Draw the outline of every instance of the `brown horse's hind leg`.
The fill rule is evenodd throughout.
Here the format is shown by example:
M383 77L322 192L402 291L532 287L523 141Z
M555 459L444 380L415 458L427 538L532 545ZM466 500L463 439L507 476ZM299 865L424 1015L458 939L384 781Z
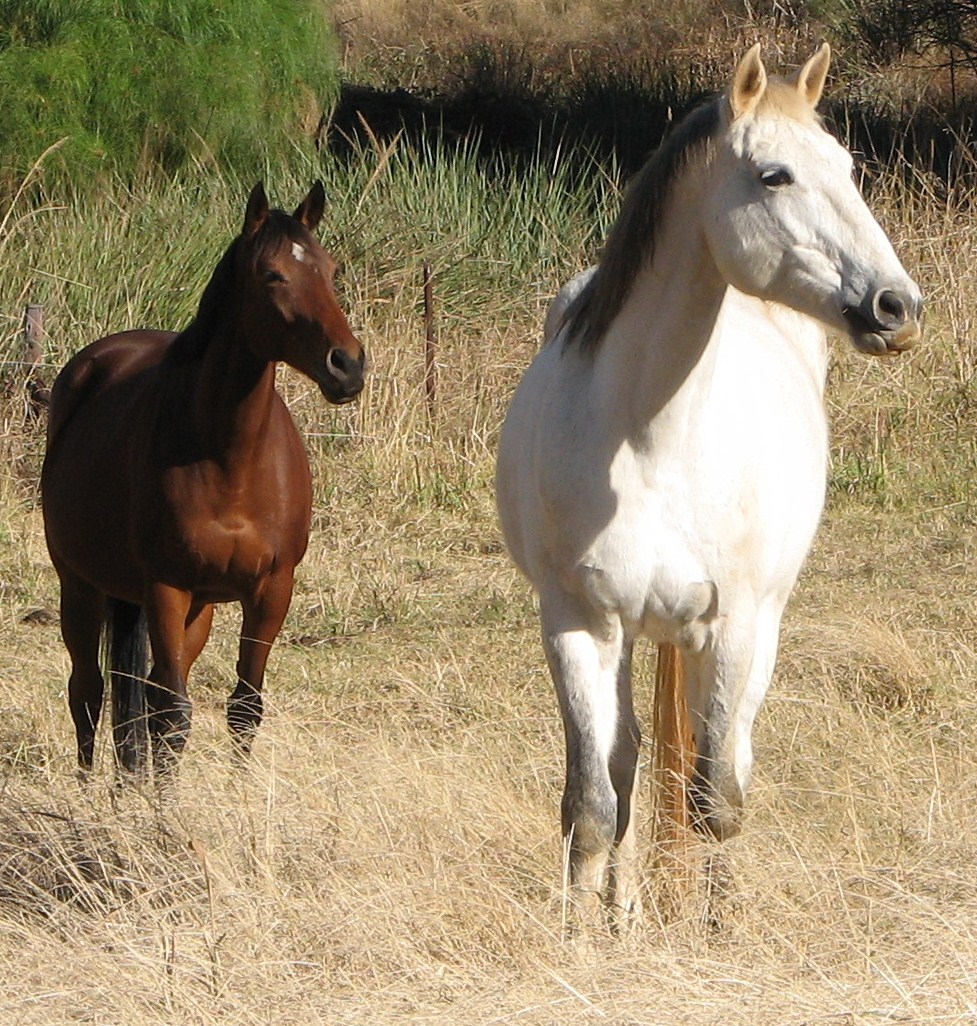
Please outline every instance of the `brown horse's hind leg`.
M256 600L243 603L244 615L237 668L238 682L227 704L227 720L232 736L241 754L248 754L263 714L262 689L265 669L271 648L280 630L290 604L293 584L293 569L269 577Z
M58 570L61 581L61 634L69 654L72 666L68 684L69 706L76 732L78 763L83 772L92 770L95 736L103 701L104 682L99 664L99 644L105 609L105 595L84 581L59 566Z

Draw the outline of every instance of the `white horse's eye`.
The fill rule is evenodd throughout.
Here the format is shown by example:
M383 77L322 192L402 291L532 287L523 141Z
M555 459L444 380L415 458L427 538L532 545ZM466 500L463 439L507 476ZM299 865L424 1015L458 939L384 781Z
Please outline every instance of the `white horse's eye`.
M763 170L760 174L760 180L764 186L771 188L777 188L793 184L794 178L791 172L785 167L780 166Z

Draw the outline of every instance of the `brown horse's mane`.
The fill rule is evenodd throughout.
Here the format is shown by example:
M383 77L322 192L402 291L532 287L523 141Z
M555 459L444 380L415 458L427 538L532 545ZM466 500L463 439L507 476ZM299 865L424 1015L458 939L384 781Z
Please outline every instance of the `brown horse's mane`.
M700 106L681 121L649 159L627 187L620 212L610 232L596 272L569 306L565 315L565 347L576 346L588 353L593 353L627 298L639 269L654 257L658 226L673 183L680 173L695 157L704 155L720 124L720 103L718 99Z
M237 289L235 266L239 247L245 244L240 234L232 242L216 266L201 296L195 317L173 342L170 348L171 358L179 361L196 358L205 350L210 339L218 334L221 326L235 309L235 293ZM306 243L310 234L302 224L284 211L273 209L269 213L256 238L249 245L251 250L249 260L253 267L266 251L278 245L283 237L292 241Z

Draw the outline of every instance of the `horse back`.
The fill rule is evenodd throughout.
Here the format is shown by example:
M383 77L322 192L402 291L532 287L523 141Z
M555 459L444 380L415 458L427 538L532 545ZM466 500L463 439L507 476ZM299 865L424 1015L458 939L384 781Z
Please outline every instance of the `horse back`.
M132 330L106 336L90 344L72 357L58 375L52 388L47 434L47 444L49 450L78 409L106 391L136 378L159 364L176 334L172 332L152 330Z

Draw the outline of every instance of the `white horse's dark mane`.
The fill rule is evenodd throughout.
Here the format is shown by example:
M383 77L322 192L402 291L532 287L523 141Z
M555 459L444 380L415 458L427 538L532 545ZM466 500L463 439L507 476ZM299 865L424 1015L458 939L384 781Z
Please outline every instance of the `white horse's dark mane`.
M716 99L697 108L684 118L652 155L628 186L620 212L610 232L596 272L569 306L564 317L566 346L577 346L588 352L593 352L626 299L639 269L653 258L660 220L673 183L682 170L694 159L704 155L720 124L720 100Z

